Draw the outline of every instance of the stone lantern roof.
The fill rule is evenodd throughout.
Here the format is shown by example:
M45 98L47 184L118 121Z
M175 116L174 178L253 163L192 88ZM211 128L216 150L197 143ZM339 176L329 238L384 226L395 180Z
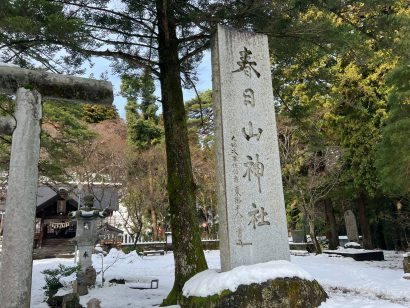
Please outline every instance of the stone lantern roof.
M105 210L97 209L93 207L94 201L94 196L90 195L88 195L84 197L84 207L75 211L69 213L69 217L73 219L87 219L104 218L108 215L107 214Z

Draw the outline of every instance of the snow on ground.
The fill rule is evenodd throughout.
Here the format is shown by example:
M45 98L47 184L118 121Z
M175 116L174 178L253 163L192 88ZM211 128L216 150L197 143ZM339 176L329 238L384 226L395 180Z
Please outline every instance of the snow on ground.
M336 257L325 255L292 256L291 261L312 275L324 287L330 298L320 308L380 308L410 307L410 280L403 279L403 270L402 265L403 255L385 251L386 261L358 262L350 258ZM126 255L113 249L104 259L105 276L106 280L104 287L97 287L91 290L89 294L81 297L81 304L85 305L90 298L99 298L103 308L119 308L123 307L140 308L158 306L172 288L174 273L173 257L172 253L162 256L150 256L142 258L135 253ZM43 301L43 289L44 281L43 276L40 272L48 268L55 268L59 263L69 266L74 266L73 259L45 259L34 261L33 267L32 308L48 307ZM135 281L143 277L159 278L159 289L129 289L130 284L120 285L111 285L107 281L113 278L123 278ZM216 269L220 268L219 251L208 251L205 253L209 268ZM93 254L93 260L97 273L101 268L101 257ZM100 274L97 278L97 282L101 281Z
M17 67L19 66L9 63L0 62L0 66L16 67Z

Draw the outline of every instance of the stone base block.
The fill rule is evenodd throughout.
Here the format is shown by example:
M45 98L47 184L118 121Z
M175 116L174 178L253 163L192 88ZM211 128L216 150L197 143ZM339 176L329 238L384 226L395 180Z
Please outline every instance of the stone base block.
M240 285L236 291L232 292L226 289L222 293L206 297L184 297L180 304L182 308L256 308L269 308L273 307L278 308L310 308L317 307L328 298L326 293L316 280L311 281L295 277L291 278L279 278L259 284L254 283L249 285Z
M410 253L406 254L405 255L403 261L403 265L404 273L409 273L410 275Z
M62 303L62 308L80 308L82 307L79 302L79 298L78 294L73 293L69 293L69 294L64 295Z
M91 266L87 268L86 267L85 274L85 284L88 286L94 286L96 282L96 270Z
M289 246L290 250L304 250L310 253L311 253L315 252L315 248L313 243L289 243Z
M90 299L87 303L87 308L101 308L101 301L95 298Z
M75 280L73 284L73 292L79 295L80 296L87 295L88 293L88 288L84 281Z
M327 250L323 251L323 253L332 255L340 255L340 256L353 258L356 261L384 261L384 256L383 251L362 251L355 249L350 249L349 251L337 250Z

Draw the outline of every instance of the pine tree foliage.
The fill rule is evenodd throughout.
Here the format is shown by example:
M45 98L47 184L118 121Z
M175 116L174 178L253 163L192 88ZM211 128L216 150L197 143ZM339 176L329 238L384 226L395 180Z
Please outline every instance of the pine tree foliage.
M410 148L410 141L408 137L408 132L410 132L410 68L407 66L399 66L389 76L390 83L395 84L394 89L389 98L390 110L386 125L382 130L383 139L378 147L377 158L376 164L378 168L383 189L388 194L399 197L403 196L410 197L410 187L409 183L410 177L410 155L408 155Z
M94 104L83 104L82 107L83 114L82 115L82 120L88 123L97 123L101 122L105 120L111 120L118 119L119 117L118 112L114 106L106 106Z
M152 77L147 70L140 78L127 75L122 76L121 93L127 99L126 108L127 140L129 145L137 149L146 149L160 142L163 135L163 131L159 123L160 118L157 114L158 107L156 104L156 98L153 93L155 89Z
M212 105L212 90L207 90L207 91L199 93L198 96L186 102L187 115L188 119L188 127L189 131L190 139L195 141L199 146L204 147L208 147L213 144L214 134L214 117Z

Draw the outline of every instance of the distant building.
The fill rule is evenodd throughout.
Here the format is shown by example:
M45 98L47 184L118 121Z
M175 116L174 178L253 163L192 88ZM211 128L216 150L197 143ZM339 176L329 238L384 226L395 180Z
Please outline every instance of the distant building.
M71 220L68 216L69 212L74 211L78 209L78 205L83 206L83 198L87 195L94 195L94 207L99 209L106 210L109 221L114 211L118 211L119 207L119 202L118 185L105 184L97 184L85 185L80 189L74 184L64 184L58 185L43 184L39 185L37 195L36 222L34 247L39 248L46 246L54 246L63 242L72 243L68 240L75 237L76 231L76 221ZM4 223L5 199L0 200L0 226Z

